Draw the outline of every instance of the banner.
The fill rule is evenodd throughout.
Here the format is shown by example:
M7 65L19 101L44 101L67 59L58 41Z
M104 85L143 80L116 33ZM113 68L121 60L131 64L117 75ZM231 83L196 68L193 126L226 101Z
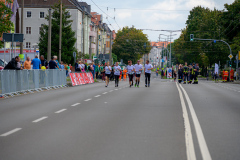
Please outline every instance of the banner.
M80 73L80 79L82 84L86 84L84 80L83 73Z
M75 73L75 74L77 85L81 85L80 76L80 74L79 73Z
M87 73L88 77L90 81L90 83L94 83L93 77L92 73Z
M74 73L69 73L70 78L72 83L72 86L75 86L76 84L76 79Z
M167 68L167 78L172 78L172 68Z

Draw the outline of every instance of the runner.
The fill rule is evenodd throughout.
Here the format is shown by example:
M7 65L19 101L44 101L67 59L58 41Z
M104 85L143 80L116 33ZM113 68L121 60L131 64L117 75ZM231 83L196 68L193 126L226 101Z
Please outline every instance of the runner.
M134 65L136 77L135 86L136 88L136 86L139 87L140 79L141 74L143 66L140 64L140 59L139 61L138 59L137 64Z
M106 86L104 87L108 87L110 77L112 68L113 67L109 66L109 62L108 61L105 67L105 78Z
M127 70L129 78L129 83L130 87L133 86L133 80L134 66L133 67L132 62L130 59L128 62Z
M116 65L114 67L114 71L115 83L115 87L118 87L119 79L121 68L118 64L118 62L116 62Z
M149 60L146 60L146 63L144 67L145 81L145 87L150 87L150 81L151 71L153 68L153 67L150 63L149 65Z

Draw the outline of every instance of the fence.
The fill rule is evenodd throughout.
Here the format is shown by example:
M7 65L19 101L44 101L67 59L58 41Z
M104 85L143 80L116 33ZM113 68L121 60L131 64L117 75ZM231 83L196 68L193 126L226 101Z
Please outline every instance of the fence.
M16 94L21 93L32 92L33 90L40 91L43 89L57 88L65 86L67 84L66 79L66 71L64 70L61 71L57 69L50 69L46 70L4 70L0 71L0 95L6 97L7 95L11 95L12 96Z

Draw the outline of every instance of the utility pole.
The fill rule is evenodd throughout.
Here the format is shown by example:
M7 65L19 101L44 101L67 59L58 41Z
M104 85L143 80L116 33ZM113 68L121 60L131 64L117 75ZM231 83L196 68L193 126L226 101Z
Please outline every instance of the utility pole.
M112 30L110 33L110 50L109 57L110 65L112 65L113 64L112 59Z
M48 34L48 45L47 60L50 61L51 59L51 27L52 29L51 25L51 20L52 22L51 18L52 20L51 16L52 18L51 9L50 7L49 12L49 19Z
M22 0L21 13L21 32L23 35L23 19L24 15L23 17L24 9L24 0ZM23 54L23 42L21 42L20 45L20 54Z
M171 43L172 31L170 33L170 50L169 59L170 67L172 67L171 58Z
M62 40L62 0L61 0L60 9L60 23L59 36L59 63L61 63L61 48L62 42L61 44Z

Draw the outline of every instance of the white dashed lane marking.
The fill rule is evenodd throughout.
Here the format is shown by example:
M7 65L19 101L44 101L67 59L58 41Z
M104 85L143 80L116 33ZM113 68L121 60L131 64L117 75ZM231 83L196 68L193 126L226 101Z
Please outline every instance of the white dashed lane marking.
M63 109L61 110L60 110L54 113L60 113L66 111L68 109Z
M96 97L100 97L102 95L96 95L98 96L94 96Z
M115 90L111 90L108 92L113 92Z
M44 117L37 119L31 122L36 123L48 118L49 117Z
M85 100L86 102L91 100L92 99L87 99Z
M72 105L70 106L76 106L80 104L81 103L77 103Z
M119 89L114 89L117 90Z
M0 136L3 137L10 135L16 132L21 130L23 128L17 128L15 129L14 129L1 135Z
M103 94L107 94L109 92L103 92L105 93L101 93Z

